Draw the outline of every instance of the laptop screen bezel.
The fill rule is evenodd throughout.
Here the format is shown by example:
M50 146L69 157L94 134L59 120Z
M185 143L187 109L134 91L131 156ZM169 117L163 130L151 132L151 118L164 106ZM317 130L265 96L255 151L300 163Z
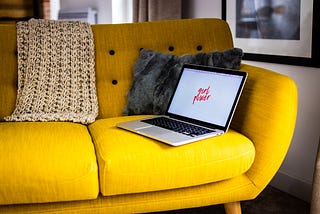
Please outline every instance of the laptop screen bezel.
M248 75L247 72L233 69L229 69L217 67L213 67L191 64L184 64L182 67L178 80L173 93L170 99L165 115L169 116L169 117L188 122L198 125L210 128L211 129L219 129L224 131L225 132L228 130L233 116L238 103L246 81ZM219 73L230 74L235 75L243 77L242 78L240 85L235 98L231 109L225 124L225 126L223 126L202 121L184 116L179 115L172 113L169 112L170 106L172 102L179 83L183 74L183 73L186 68L197 70L213 72Z

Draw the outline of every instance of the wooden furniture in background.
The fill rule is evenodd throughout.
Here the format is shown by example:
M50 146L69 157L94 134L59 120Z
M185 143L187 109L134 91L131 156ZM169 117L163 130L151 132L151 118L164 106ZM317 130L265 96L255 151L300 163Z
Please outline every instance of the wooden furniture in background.
M50 17L50 0L1 0L0 5L0 23L14 23L18 21L29 20L27 19L34 18L40 18L49 19Z

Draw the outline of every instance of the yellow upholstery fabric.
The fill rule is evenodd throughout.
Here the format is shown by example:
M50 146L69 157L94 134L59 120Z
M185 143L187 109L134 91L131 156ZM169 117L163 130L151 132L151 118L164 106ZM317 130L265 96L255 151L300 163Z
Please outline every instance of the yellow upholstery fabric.
M253 199L262 191L278 170L287 152L293 133L296 119L298 98L296 85L289 77L267 70L243 64L240 69L248 72L248 79L232 122L230 133L221 139L233 139L237 136L245 141L237 142L238 148L230 148L231 140L222 145L221 141L214 144L205 141L180 147L175 151L163 144L146 139L131 143L133 139L138 137L110 127L112 123L128 118L108 118L121 116L126 100L126 94L132 82L132 67L139 54L140 47L178 55L229 49L233 47L231 33L226 22L216 19L191 19L142 23L92 26L95 39L96 57L96 71L99 106L99 120L89 127L95 143L100 170L109 174L100 173L102 194L109 194L113 196L100 196L94 200L72 201L78 199L95 198L98 191L98 174L95 164L93 146L86 127L76 124L34 123L30 124L20 123L0 123L0 204L11 203L29 203L39 201L54 201L70 200L65 202L18 205L0 205L0 213L139 213L218 204ZM16 35L15 25L0 25L0 119L11 114L14 108L17 88ZM253 142L255 155L251 168L248 161L232 163L235 172L212 163L205 169L204 165L196 167L190 160L205 163L212 153L214 157L227 157L227 153L216 151L219 146L226 152L242 152L251 147ZM185 159L195 173L200 171L200 175L186 171L173 172L174 167L184 169L181 161ZM138 178L131 183L138 187L131 188L125 175ZM171 165L173 158L157 164L170 154L179 161ZM166 174L156 177L159 171L173 173L171 178ZM130 191L143 193L112 195ZM177 177L183 173L191 177ZM231 179L216 181L233 175ZM211 178L217 182L207 183ZM151 170L149 176L144 172ZM111 134L107 137L104 130ZM67 162L67 167L60 167ZM148 180L138 180L143 177ZM79 176L83 172L84 177Z
M0 204L30 203L60 201L75 200L92 199L97 197L99 191L98 186L98 172L94 148L86 126L74 123L44 122L6 122L0 124L0 149L1 153L0 158Z
M95 145L99 166L100 190L103 195L112 195L145 192L163 190L186 187L219 181L237 176L248 170L253 162L255 151L252 142L244 136L236 132L231 130L224 135L179 147L173 147L133 133L115 127L115 123L134 119L141 118L136 116L105 119L99 120L89 126L89 129Z
M269 183L280 166L288 150L294 130L297 112L298 94L296 85L292 79L286 76L264 69L243 64L240 69L249 72L247 81L239 103L231 125L232 128L243 134L253 141L256 149L256 157L253 165L246 174L258 188L262 190Z
M70 202L43 204L33 204L14 206L0 206L0 213L13 214L11 213L32 214L44 213L57 214L65 213L70 214L101 214L142 213L156 211L154 210L160 211L185 208L188 207L204 206L242 200L242 198L253 199L257 190L250 180L246 176L242 175L234 178L218 182L192 187L161 191L136 194L129 194L113 196L100 196L95 200L90 200Z

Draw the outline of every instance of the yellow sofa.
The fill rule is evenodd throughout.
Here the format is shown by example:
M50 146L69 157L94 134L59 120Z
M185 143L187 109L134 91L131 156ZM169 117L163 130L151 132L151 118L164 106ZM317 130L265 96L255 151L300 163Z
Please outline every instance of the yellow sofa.
M178 55L216 50L220 51L232 48L233 42L227 22L217 19L191 19L143 23L92 25L95 41L96 73L96 81L99 105L99 115L96 121L88 126L69 122L6 122L2 119L14 110L17 91L17 64L16 29L14 25L0 25L0 150L0 213L140 213L187 208L219 204L224 204L227 213L241 213L240 201L254 199L268 184L279 168L286 154L293 134L297 110L297 92L296 85L289 77L264 69L242 64L240 69L248 72L248 79L229 131L225 135L174 148L158 142L115 128L117 122L146 116L122 116L127 94L133 79L132 70L141 48L146 48Z

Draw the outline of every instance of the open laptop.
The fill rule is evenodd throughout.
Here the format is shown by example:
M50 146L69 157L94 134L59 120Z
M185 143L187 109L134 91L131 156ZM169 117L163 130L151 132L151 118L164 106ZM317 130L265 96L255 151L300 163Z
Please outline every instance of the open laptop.
M246 80L247 73L242 71L195 65L185 64L182 68L180 76L174 92L167 108L165 115L155 116L151 118L119 123L116 126L165 143L174 146L178 146L215 136L221 135L227 131Z

